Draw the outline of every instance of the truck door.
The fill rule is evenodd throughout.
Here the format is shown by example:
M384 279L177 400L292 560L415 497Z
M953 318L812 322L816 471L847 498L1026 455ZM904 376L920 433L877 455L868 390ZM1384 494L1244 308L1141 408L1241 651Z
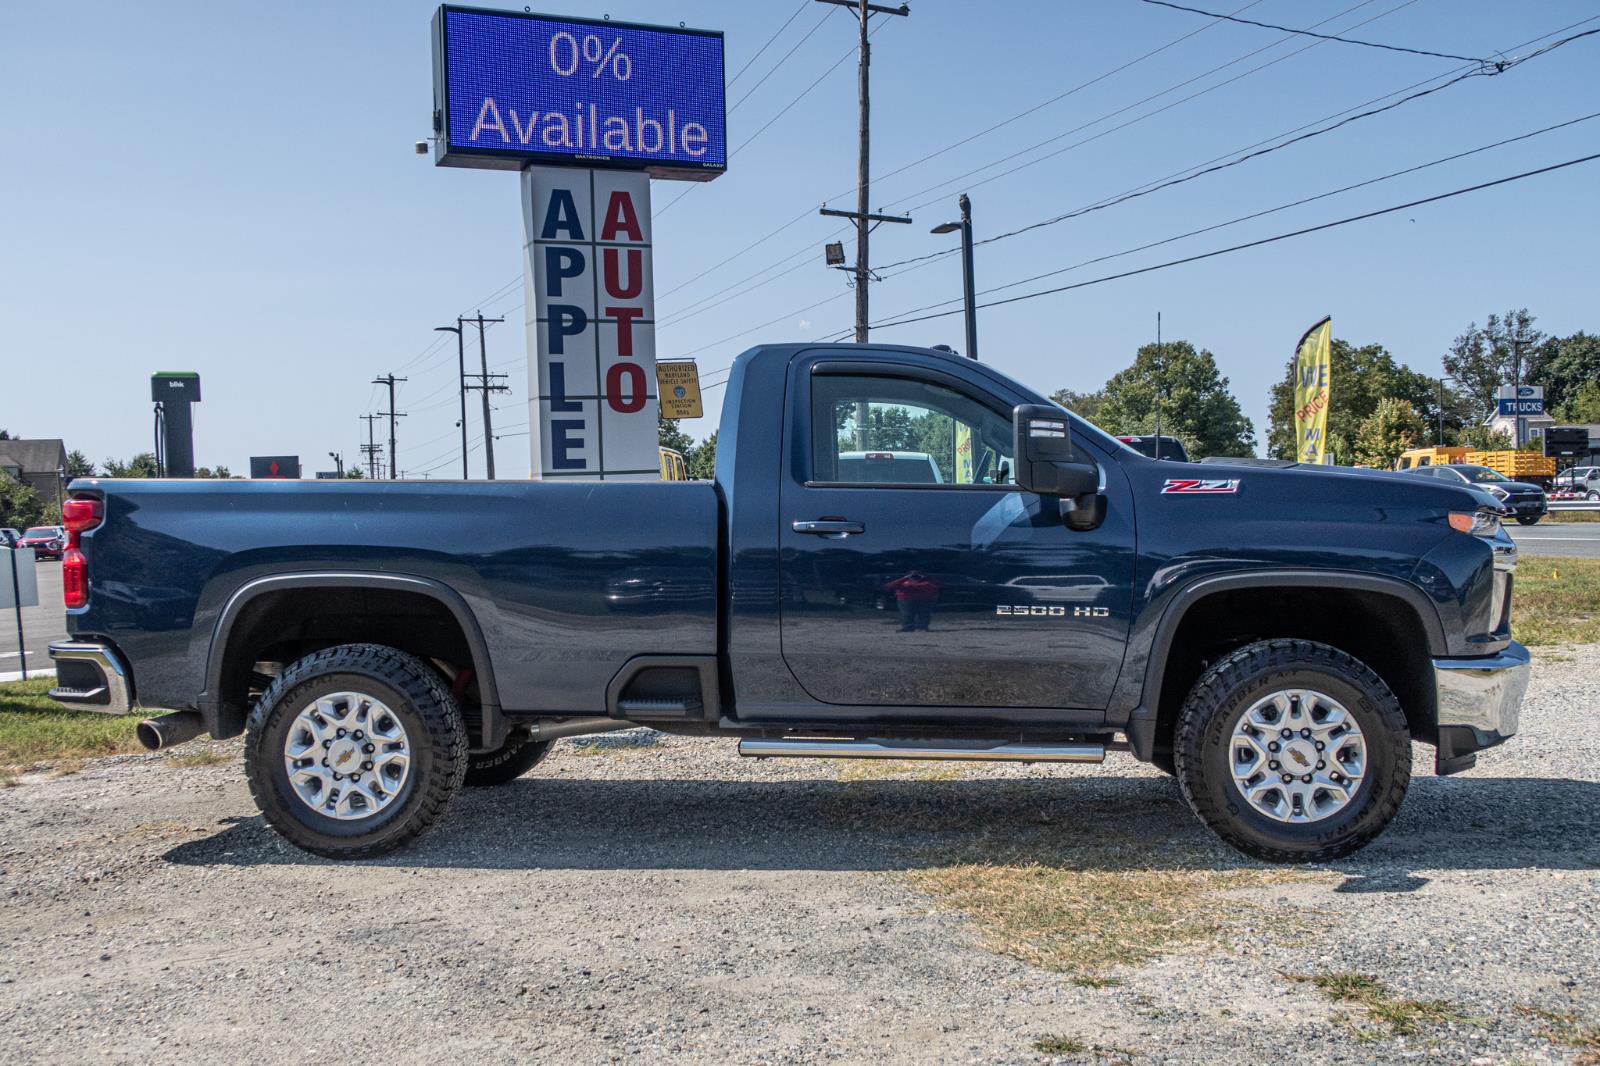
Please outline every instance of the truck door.
M801 355L792 368L779 527L782 655L794 678L811 697L827 704L938 708L1105 708L1120 668L1129 624L1134 560L1133 519L1129 485L1108 451L1081 444L1101 464L1108 506L1106 521L1095 531L1071 531L1061 520L1057 501L1022 491L1013 484L1011 401L987 391L982 381L918 365Z

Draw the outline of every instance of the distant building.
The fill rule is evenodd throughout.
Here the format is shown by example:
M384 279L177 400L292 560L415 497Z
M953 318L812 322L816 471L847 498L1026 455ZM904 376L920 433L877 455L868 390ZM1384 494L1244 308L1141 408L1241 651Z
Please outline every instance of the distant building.
M0 441L0 471L33 488L46 504L54 505L60 502L66 482L67 453L62 439L39 439L31 440L7 439Z

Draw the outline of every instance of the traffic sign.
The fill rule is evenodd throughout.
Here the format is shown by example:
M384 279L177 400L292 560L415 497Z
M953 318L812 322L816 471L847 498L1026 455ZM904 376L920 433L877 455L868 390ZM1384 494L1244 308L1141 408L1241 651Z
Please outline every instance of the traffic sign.
M301 476L300 469L300 461L298 456L251 456L250 461L250 477L257 479L297 479Z
M703 417L703 409L697 365L693 360L677 360L673 361L657 361L656 368L661 417L673 419Z

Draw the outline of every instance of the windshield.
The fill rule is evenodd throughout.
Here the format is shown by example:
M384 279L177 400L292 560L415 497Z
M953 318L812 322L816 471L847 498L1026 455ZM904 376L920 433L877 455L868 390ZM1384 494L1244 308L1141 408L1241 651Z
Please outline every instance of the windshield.
M1455 469L1471 483L1502 483L1510 480L1490 468L1479 466L1460 466Z
M24 538L46 538L58 536L59 531L52 527L33 527L26 530Z

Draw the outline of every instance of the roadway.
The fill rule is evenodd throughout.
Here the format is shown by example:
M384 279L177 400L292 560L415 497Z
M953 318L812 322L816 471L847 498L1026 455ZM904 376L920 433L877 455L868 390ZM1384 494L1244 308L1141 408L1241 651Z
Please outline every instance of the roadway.
M51 642L65 639L67 634L62 595L60 563L55 561L36 561L40 606L23 608L21 614L29 672L53 669L46 649ZM18 641L16 613L14 609L0 610L0 680L13 680L20 676L22 661ZM7 569L4 579L9 583L10 575Z
M1534 526L1523 526L1513 523L1505 527L1518 545L1520 554L1526 556L1558 556L1600 559L1600 522L1580 523L1553 522L1547 519Z

